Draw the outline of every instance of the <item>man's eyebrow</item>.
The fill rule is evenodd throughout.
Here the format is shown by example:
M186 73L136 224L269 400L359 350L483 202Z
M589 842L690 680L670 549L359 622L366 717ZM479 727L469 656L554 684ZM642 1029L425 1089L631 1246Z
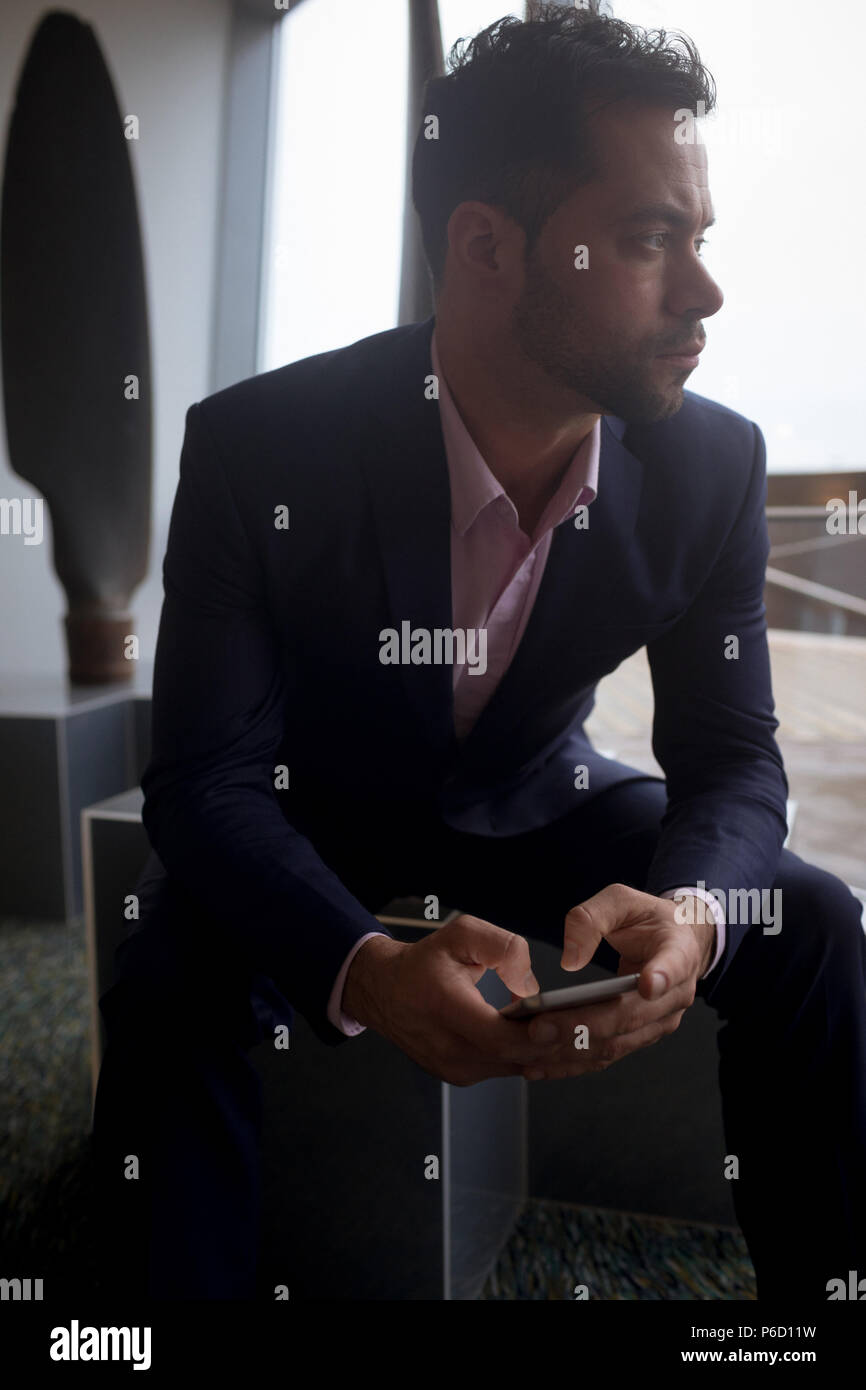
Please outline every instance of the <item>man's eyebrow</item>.
M692 225L692 217L674 205L667 203L657 203L643 206L634 210L618 221L620 225L629 225L652 221L664 222L670 226L680 228L687 228ZM716 220L714 216L701 223L702 229L712 226Z

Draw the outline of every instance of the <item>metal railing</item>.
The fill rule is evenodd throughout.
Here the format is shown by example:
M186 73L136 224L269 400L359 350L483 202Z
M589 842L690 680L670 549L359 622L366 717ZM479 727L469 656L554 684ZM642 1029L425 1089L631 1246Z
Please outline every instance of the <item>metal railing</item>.
M866 600L843 590L799 576L768 564L766 572L766 584L859 618L866 618ZM828 513L824 505L766 505L765 512L769 522L793 522L826 521ZM771 548L770 558L797 553L806 553L810 550L866 538L855 532L837 535L821 535L807 540L781 543Z

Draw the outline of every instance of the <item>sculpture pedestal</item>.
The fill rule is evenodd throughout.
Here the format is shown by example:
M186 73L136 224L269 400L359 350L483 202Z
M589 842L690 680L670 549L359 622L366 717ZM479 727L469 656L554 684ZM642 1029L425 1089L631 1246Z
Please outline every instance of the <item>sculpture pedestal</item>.
M83 912L81 861L80 815L83 807L129 788L139 780L149 753L152 663L136 665L134 680L95 686L71 685L64 676L0 675L0 763L4 770L3 794L0 798L0 916L69 921Z

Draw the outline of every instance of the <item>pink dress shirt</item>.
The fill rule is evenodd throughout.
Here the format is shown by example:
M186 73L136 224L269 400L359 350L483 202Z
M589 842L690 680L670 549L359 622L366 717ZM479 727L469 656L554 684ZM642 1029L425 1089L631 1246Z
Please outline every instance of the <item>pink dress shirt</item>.
M577 506L589 505L597 495L601 429L600 420L578 447L561 482L530 537L521 530L517 510L484 461L461 418L441 370L435 332L432 339L432 366L438 381L440 416L451 490L451 543L452 629L465 631L487 629L486 669L474 671L470 662L453 667L455 733L462 742L484 709L515 654L535 602L551 546L554 528L574 516ZM334 983L327 1012L330 1023L350 1036L365 1029L341 1009L343 987L352 959L363 944L378 932L371 932L362 937L349 952ZM695 886L668 890L660 896L671 898L686 891L700 897L711 909L716 921L716 949L709 970L717 964L725 945L725 919L719 902L707 892Z

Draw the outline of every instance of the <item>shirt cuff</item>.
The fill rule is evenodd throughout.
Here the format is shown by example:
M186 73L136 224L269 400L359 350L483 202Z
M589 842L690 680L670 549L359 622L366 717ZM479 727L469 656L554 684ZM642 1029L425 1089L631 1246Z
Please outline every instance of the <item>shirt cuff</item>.
M657 896L671 899L684 893L689 893L700 898L711 909L716 925L716 949L710 965L702 978L705 979L715 967L723 954L726 938L726 924L725 917L718 899L707 891L695 886L686 886L679 888L667 890Z
M329 998L327 1010L327 1018L334 1027L348 1036L355 1036L367 1028L342 1010L342 995L349 968L360 947L373 936L389 934L385 932L371 931L360 938L349 951L337 976Z

